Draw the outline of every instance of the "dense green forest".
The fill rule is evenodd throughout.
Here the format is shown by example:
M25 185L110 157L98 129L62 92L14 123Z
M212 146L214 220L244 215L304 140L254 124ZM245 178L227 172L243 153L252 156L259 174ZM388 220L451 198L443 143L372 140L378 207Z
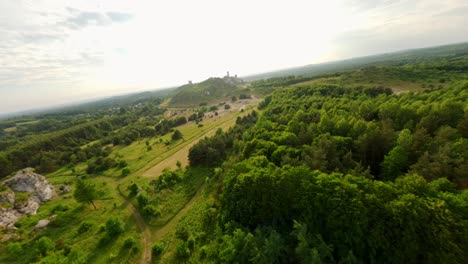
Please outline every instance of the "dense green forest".
M262 112L255 125L242 133L242 138L238 140L234 129L225 134L221 133L194 146L189 155L192 165L221 165L222 157L230 156L223 165L222 193L205 208L200 226L180 225L180 248L190 247L189 254L179 254L193 261L228 263L296 263L463 263L468 251L468 192L456 190L468 184L468 153L466 104L468 97L468 83L461 81L443 89L395 95L387 88L351 88L329 85L301 86L279 89L260 104ZM184 241L184 236L197 241L196 246L190 246L190 240Z

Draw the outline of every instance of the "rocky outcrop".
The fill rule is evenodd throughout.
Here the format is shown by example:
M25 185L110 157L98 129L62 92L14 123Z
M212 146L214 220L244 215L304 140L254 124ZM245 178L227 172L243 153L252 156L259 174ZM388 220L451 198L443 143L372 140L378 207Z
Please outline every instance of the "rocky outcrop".
M39 199L34 196L31 196L26 202L21 204L15 203L14 209L15 209L20 213L26 215L35 215L40 205L40 203Z
M33 169L29 168L18 171L15 176L3 182L3 185L8 186L12 190L16 192L25 192L30 193L34 192L34 196L37 196L41 202L48 201L57 196L55 189L47 180L44 176L34 173Z
M55 189L52 184L50 184L44 176L34 173L33 169L28 168L19 171L16 175L0 184L3 190L0 193L0 203L10 205L6 208L0 204L0 227L10 228L14 228L14 225L22 215L35 215L40 205L41 204L52 199L57 196Z
M5 203L11 206L14 204L15 198L15 194L12 190L7 187L3 187L6 188L2 191L0 191L0 203Z

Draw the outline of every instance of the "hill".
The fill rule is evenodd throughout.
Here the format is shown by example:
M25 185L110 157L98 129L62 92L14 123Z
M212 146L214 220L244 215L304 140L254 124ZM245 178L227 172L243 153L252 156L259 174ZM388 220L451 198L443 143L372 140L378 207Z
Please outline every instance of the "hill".
M317 64L313 64L304 66L285 69L269 72L242 77L245 81L251 81L268 78L287 76L293 75L295 76L308 75L313 76L331 72L351 70L371 66L400 66L410 64L415 64L437 62L444 61L452 64L456 64L458 59L464 58L468 58L468 43L458 43L460 44L455 44L433 47L407 50L403 51L375 55Z
M201 103L207 102L223 97L229 97L235 95L239 95L241 91L243 82L241 79L234 77L230 77L226 76L222 78L210 78L202 82L194 84L187 84L177 88L175 95L171 99L170 106L174 107L187 106L197 106Z

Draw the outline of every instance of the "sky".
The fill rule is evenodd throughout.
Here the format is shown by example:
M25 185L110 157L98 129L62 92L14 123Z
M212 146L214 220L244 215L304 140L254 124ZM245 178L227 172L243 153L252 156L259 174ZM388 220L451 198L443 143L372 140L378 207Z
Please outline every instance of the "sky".
M46 107L117 94L181 85L189 80L200 81L213 76L223 76L227 70L240 76L297 66L414 48L433 46L468 41L468 0L334 0L319 1L309 0L238 0L234 1L216 0L167 0L0 0L0 114L10 112Z

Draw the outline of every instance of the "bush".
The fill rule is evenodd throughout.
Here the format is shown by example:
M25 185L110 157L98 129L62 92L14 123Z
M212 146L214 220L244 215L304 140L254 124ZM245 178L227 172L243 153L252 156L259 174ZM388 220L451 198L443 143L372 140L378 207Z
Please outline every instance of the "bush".
M173 188L175 185L183 180L183 176L181 172L182 171L164 171L156 181L156 190L160 190L168 188Z
M183 241L179 241L179 242L176 248L176 254L179 259L187 259L190 255L190 251L186 245L187 244Z
M189 232L185 226L183 225L179 225L176 230L176 232L175 234L177 238L185 241L188 240L189 236Z
M173 139L171 140L177 140L182 139L183 135L182 134L179 130L175 130L174 133L173 133L171 138Z
M124 248L129 249L135 247L137 243L135 239L133 237L129 237L125 239L123 245Z
M92 228L93 224L89 222L82 222L79 227L77 231L79 233L77 234L82 234L86 232Z
M69 206L60 204L59 204L55 206L54 206L52 210L50 211L55 214L55 213L60 212L64 212L68 210L69 210Z
M141 208L145 207L148 204L149 200L149 199L146 193L145 192L141 192L137 197L138 206Z
M142 208L142 213L144 216L148 216L157 217L161 215L161 213L160 209L153 205L147 205Z
M44 256L48 253L47 252L54 249L54 244L48 237L44 236L37 240L36 243L36 247L38 252L43 256Z
M195 247L195 238L192 236L190 236L187 241L187 246L189 250L193 250Z
M121 174L123 176L128 176L130 174L130 170L127 166L126 168L123 168Z
M216 106L211 106L208 111L211 111L209 112L213 111L217 111L218 109L218 107Z
M115 217L111 217L106 223L106 230L110 237L116 236L124 232L124 223L119 219Z
M164 244L162 242L158 242L154 244L153 243L152 250L152 254L153 256L157 256L161 255L161 254L164 250Z
M130 196L134 196L137 195L139 189L137 184L135 183L133 183L129 188Z
M126 161L124 160L120 160L118 163L118 167L121 168L123 168L127 166L128 165Z
M7 249L10 254L16 256L21 255L23 250L22 245L18 242L12 242L7 245Z

